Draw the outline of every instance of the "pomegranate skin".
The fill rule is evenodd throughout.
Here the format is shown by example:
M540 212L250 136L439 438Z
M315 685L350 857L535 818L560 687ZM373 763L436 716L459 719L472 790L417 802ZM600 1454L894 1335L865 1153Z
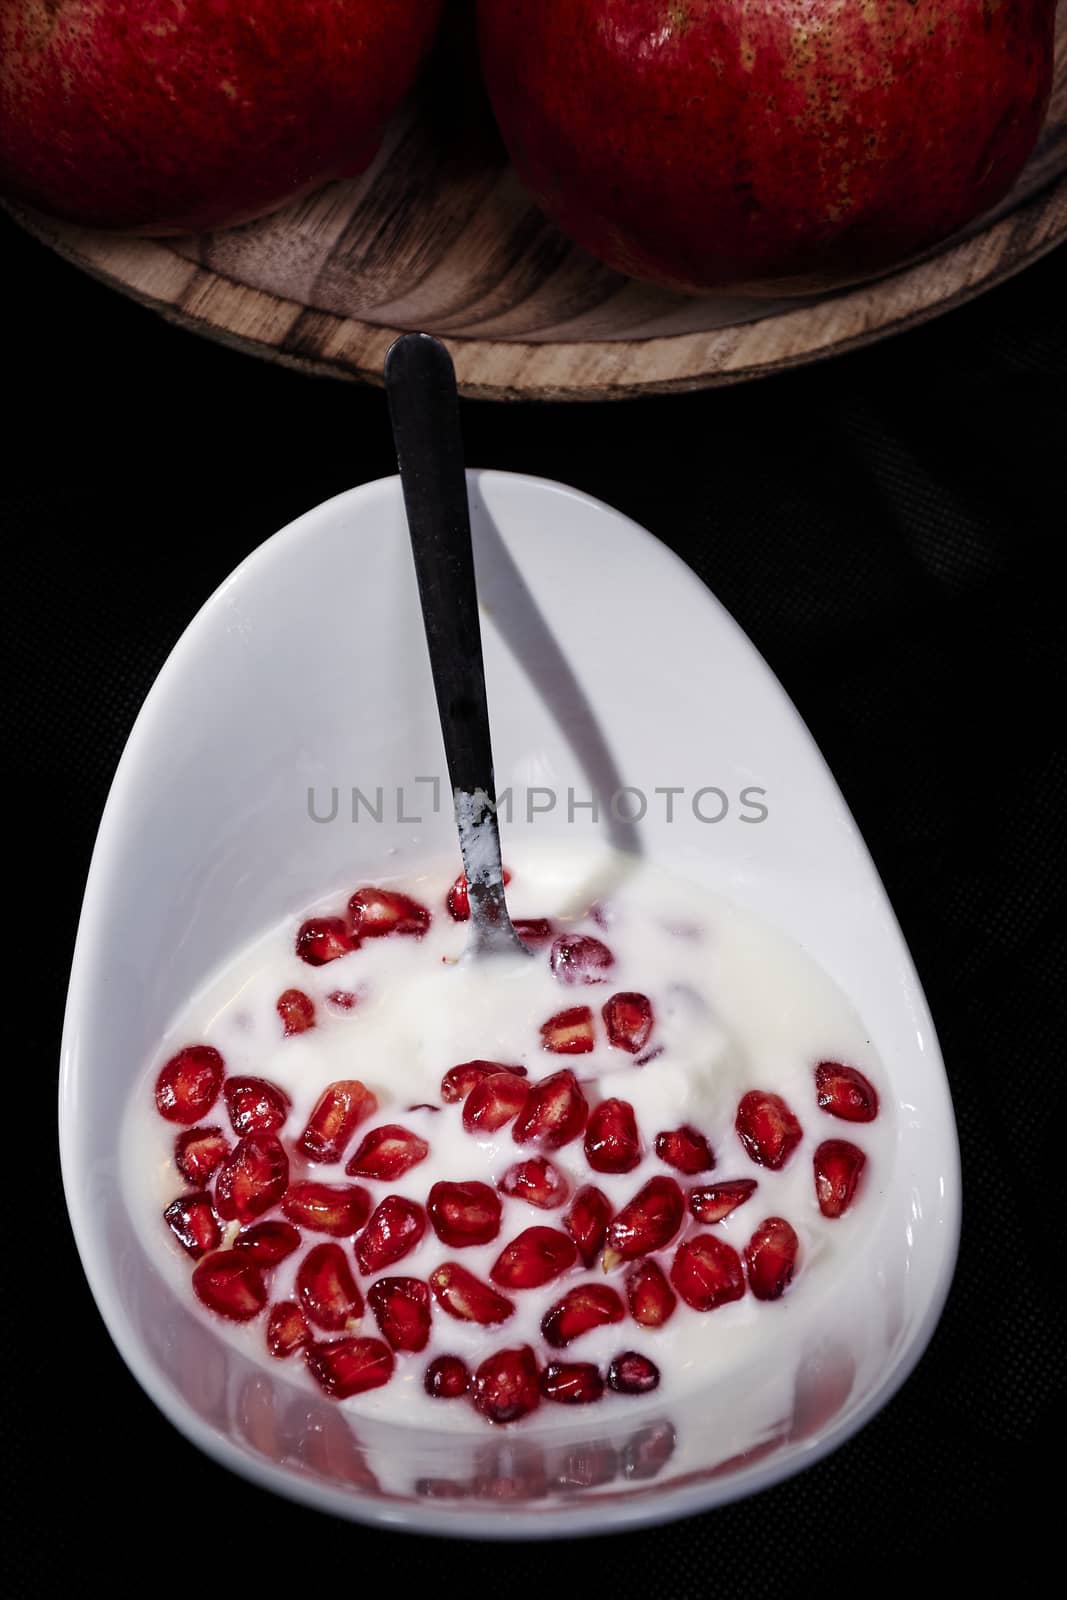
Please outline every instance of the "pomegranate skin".
M811 292L862 278L927 249L994 204L1009 189L1037 139L1051 90L1056 0L727 0L480 0L479 23L483 66L495 113L518 172L550 218L614 270L690 294L730 288L751 293Z
M35 209L86 225L156 234L199 231L264 214L301 192L364 170L376 152L386 120L412 83L441 16L439 0L213 0L5 0L0 7L0 193Z

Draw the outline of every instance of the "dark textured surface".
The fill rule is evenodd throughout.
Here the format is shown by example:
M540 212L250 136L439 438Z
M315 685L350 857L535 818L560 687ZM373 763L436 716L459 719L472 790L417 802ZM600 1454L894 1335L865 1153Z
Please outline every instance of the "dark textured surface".
M867 838L910 943L940 1032L957 1108L964 1159L965 1223L959 1270L944 1321L914 1378L866 1431L806 1475L747 1503L656 1531L583 1544L504 1550L418 1541L339 1524L260 1494L201 1457L162 1420L115 1355L85 1288L69 1234L53 1153L54 1087L65 978L94 831L131 720L181 628L230 568L275 528L335 491L393 470L384 398L376 392L303 378L195 340L82 278L4 223L0 228L9 303L2 499L7 557L8 729L18 824L26 818L52 871L15 914L30 991L13 990L6 1081L27 1097L18 1119L38 1155L7 1284L32 1287L0 1318L0 1364L12 1391L3 1413L0 1494L6 1521L4 1595L37 1595L135 1572L114 1548L124 1506L142 1506L177 1593L273 1593L274 1551L316 1548L310 1594L362 1589L365 1561L386 1564L390 1582L373 1593L488 1592L683 1597L848 1591L872 1567L882 1577L960 1548L1009 1550L1020 1574L1040 1541L1040 1523L1009 1532L1004 1499L1027 1485L1061 1391L1065 1344L1052 1302L1060 1271L1047 1240L1061 1201L1055 1165L1038 1159L1062 1089L1064 761L1052 685L1060 665L1064 357L1061 255L946 320L862 354L742 389L607 408L464 408L469 460L564 479L619 506L675 548L719 594L775 668L821 745ZM195 1555L181 1556L180 1506L196 1507Z

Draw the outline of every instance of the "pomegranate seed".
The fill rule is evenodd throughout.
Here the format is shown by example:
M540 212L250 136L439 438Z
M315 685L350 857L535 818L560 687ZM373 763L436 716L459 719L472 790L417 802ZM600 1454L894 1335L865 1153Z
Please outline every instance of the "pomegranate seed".
M283 1211L290 1220L314 1232L326 1233L338 1237L351 1237L367 1222L371 1204L371 1195L366 1189L355 1185L335 1185L305 1180L291 1185L283 1201Z
M485 1326L501 1323L511 1316L515 1308L513 1302L501 1295L456 1263L445 1262L432 1273L429 1280L434 1297L445 1312L457 1319Z
M553 1480L556 1487L563 1490L583 1490L602 1486L612 1481L618 1474L618 1455L611 1445L599 1441L577 1444L566 1450L555 1465L553 1471Z
M338 1400L384 1385L392 1376L396 1360L387 1345L375 1338L360 1337L341 1339L313 1344L305 1351L305 1360L309 1370L326 1394Z
M243 1322L251 1320L263 1310L268 1298L262 1272L246 1253L227 1250L206 1257L197 1264L192 1275L192 1283L195 1294L205 1306L229 1320Z
M611 1205L602 1191L592 1186L584 1186L577 1193L571 1208L564 1220L564 1225L574 1240L584 1265L588 1268L594 1264L604 1243L607 1227L611 1219Z
M644 994L632 992L621 992L612 996L602 1008L602 1014L611 1045L635 1055L641 1051L647 1042L652 1029L654 1018L651 1003Z
M327 1003L332 1009L342 1012L348 1012L354 1009L358 1002L358 995L351 991L337 989L329 993L327 997Z
M787 1220L772 1216L759 1225L745 1249L745 1260L750 1288L754 1296L761 1301L775 1300L781 1297L793 1279L800 1240Z
M300 1140L301 1149L310 1161L325 1163L339 1162L357 1126L377 1109L377 1097L357 1080L341 1080L329 1085L318 1100Z
M218 1126L190 1128L177 1136L175 1144L175 1162L179 1172L190 1183L199 1184L205 1182L221 1163L229 1148L228 1140Z
M607 1377L608 1384L616 1392L623 1394L642 1394L650 1392L658 1387L660 1380L660 1370L650 1359L635 1351L627 1351L615 1357L609 1367Z
M850 1122L871 1122L877 1115L879 1102L876 1090L866 1077L855 1068L824 1060L816 1066L815 1073L818 1106L831 1115Z
M631 1171L641 1160L641 1147L633 1106L624 1100L611 1098L600 1102L592 1111L586 1131L584 1145L587 1161L592 1168L600 1172L620 1174Z
M593 1017L589 1007L581 1006L559 1012L542 1025L540 1030L543 1049L552 1053L571 1055L589 1053L594 1049Z
M282 993L276 1003L276 1008L283 1024L284 1035L289 1036L299 1034L313 1027L315 1022L315 1011L313 1002L308 995L299 989L291 988Z
M253 1224L241 1230L233 1241L233 1249L245 1251L258 1266L273 1267L290 1255L300 1246L301 1238L298 1230L289 1223L278 1220L269 1220Z
M518 936L525 944L539 944L545 942L553 936L552 924L546 919L542 918L513 919L513 925Z
M835 1140L823 1141L814 1153L814 1170L816 1194L820 1210L827 1218L838 1218L847 1210L853 1201L858 1183L866 1163L865 1153L849 1141Z
M588 1103L572 1072L563 1070L542 1079L532 1086L525 1104L512 1129L513 1140L519 1144L533 1142L546 1149L557 1149L579 1136L585 1127L588 1115Z
M588 1283L574 1286L547 1311L541 1323L541 1331L547 1343L554 1348L563 1348L591 1329L621 1321L626 1313L622 1299L614 1289L603 1283Z
M491 1269L490 1276L494 1283L506 1289L527 1289L539 1287L554 1278L574 1264L577 1253L573 1242L566 1234L541 1226L534 1226L523 1231L503 1249Z
M545 1157L532 1157L511 1165L499 1180L498 1186L503 1193L542 1209L553 1209L563 1204L569 1192L569 1184L563 1173Z
M671 1283L685 1302L696 1311L706 1312L743 1297L746 1288L740 1256L724 1239L708 1234L698 1234L682 1243L677 1250L670 1271Z
M248 1222L261 1215L280 1201L288 1185L289 1161L283 1146L273 1134L252 1134L240 1140L229 1153L218 1170L215 1187L215 1208L221 1219Z
M393 933L421 937L430 925L431 915L428 909L404 893L366 886L353 893L348 904L348 913L354 934L360 938L385 936Z
M751 1159L772 1170L778 1170L785 1165L802 1137L801 1125L784 1100L778 1095L761 1091L751 1091L741 1099L736 1118L736 1129Z
M428 1143L401 1125L387 1124L369 1131L344 1169L348 1175L388 1181L395 1180L427 1157L430 1148Z
M589 1404L599 1400L603 1396L604 1382L596 1365L589 1363L563 1363L553 1362L546 1367L541 1376L541 1393L547 1399L556 1403L571 1405Z
M629 1271L626 1278L626 1289L630 1313L634 1321L643 1327L660 1327L668 1321L676 1309L677 1299L659 1265L653 1260L647 1258L638 1261Z
M609 948L597 938L583 935L563 934L554 941L550 953L550 967L557 979L568 985L584 985L604 982L608 971L614 964L615 959Z
M223 1080L224 1062L218 1051L207 1045L192 1045L180 1051L168 1061L159 1073L155 1088L155 1099L158 1112L166 1120L189 1126L199 1121L210 1109L217 1098Z
M461 1397L468 1392L471 1381L471 1374L465 1362L457 1356L443 1355L429 1364L424 1375L424 1389L432 1398L452 1399Z
M315 1245L301 1261L296 1277L296 1290L305 1313L317 1325L329 1331L343 1331L357 1323L363 1314L363 1299L342 1248L337 1243L327 1242Z
M422 1207L413 1201L398 1195L389 1195L375 1209L357 1243L356 1258L360 1271L365 1275L369 1275L395 1263L411 1252L417 1245L425 1232L426 1215Z
M468 1094L463 1107L462 1120L464 1128L471 1134L488 1134L496 1132L519 1113L525 1105L529 1091L525 1082L516 1075L506 1071L483 1078L475 1084Z
M651 1178L620 1211L608 1227L606 1236L605 1267L611 1267L618 1259L631 1260L663 1248L670 1243L681 1226L684 1214L684 1201L681 1189L672 1178L658 1176Z
M472 1389L474 1405L490 1422L504 1424L518 1420L536 1409L540 1401L539 1376L535 1354L527 1344L518 1348L498 1351L481 1363L474 1376Z
M427 1208L432 1226L439 1239L448 1246L458 1248L489 1243L499 1233L501 1217L501 1202L491 1187L478 1181L462 1182L438 1181L429 1190Z
M655 1141L655 1150L658 1157L666 1164L686 1175L692 1175L713 1169L715 1158L706 1138L690 1125L684 1125L677 1129L658 1134Z
M629 1480L643 1480L656 1476L669 1461L674 1452L676 1441L675 1429L669 1421L659 1421L637 1430L623 1448L621 1455L622 1476Z
M288 1096L277 1086L257 1077L231 1077L225 1082L224 1095L233 1130L240 1137L255 1133L271 1133L283 1126L291 1104Z
M184 1249L196 1259L217 1248L221 1241L221 1233L209 1196L205 1193L194 1193L181 1196L173 1201L163 1212L164 1219Z
M333 961L355 949L358 943L350 934L343 920L337 917L322 917L306 921L299 930L295 943L296 954L309 965L317 967Z
M382 1277L368 1289L367 1299L383 1336L394 1350L417 1352L423 1350L428 1342L431 1328L430 1293L426 1283L414 1277Z
M277 1359L284 1359L311 1341L312 1335L300 1307L293 1301L282 1301L272 1308L267 1327L267 1343L270 1354Z
M526 1068L522 1066L513 1066L497 1062L482 1060L472 1060L449 1069L442 1079L441 1088L442 1099L447 1103L452 1103L465 1099L476 1084L498 1073L509 1073L521 1077L526 1077Z
M706 1224L713 1224L722 1220L750 1198L757 1188L756 1180L744 1179L719 1184L714 1186L693 1188L689 1193L689 1207L694 1217Z
M469 920L470 913L468 884L464 873L459 873L447 895L446 906L453 920L460 922ZM511 872L505 867L503 871L503 882L505 886L511 881Z

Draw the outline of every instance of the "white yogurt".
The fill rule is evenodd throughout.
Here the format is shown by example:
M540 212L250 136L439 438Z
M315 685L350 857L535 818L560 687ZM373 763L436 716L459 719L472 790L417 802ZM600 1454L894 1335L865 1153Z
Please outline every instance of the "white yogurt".
M356 1077L375 1093L380 1109L358 1128L344 1159L373 1126L400 1121L431 1144L429 1158L387 1183L345 1177L344 1163L308 1165L306 1175L318 1181L365 1184L377 1202L394 1192L422 1202L439 1179L495 1183L510 1164L536 1150L514 1144L509 1126L480 1139L463 1130L460 1104L442 1105L439 1083L450 1066L475 1058L525 1064L531 1081L569 1067L591 1102L614 1095L633 1104L645 1151L641 1165L623 1176L591 1171L580 1138L548 1155L575 1188L594 1183L617 1209L656 1173L674 1176L683 1188L755 1177L756 1195L713 1229L741 1252L758 1223L768 1216L786 1216L801 1239L797 1275L782 1301L762 1304L752 1296L703 1314L681 1303L665 1327L648 1331L629 1320L584 1334L562 1353L546 1352L538 1330L544 1313L574 1283L602 1277L579 1266L538 1290L510 1291L517 1311L503 1326L487 1329L455 1320L434 1305L431 1344L421 1354L398 1354L390 1383L343 1403L353 1413L465 1430L483 1426L465 1403L430 1400L421 1387L425 1368L437 1353L456 1353L473 1365L494 1349L530 1342L542 1358L607 1363L625 1348L647 1354L661 1369L660 1399L671 1399L760 1355L793 1356L794 1308L824 1293L862 1245L886 1188L893 1144L892 1109L884 1073L861 1022L834 983L798 946L728 902L627 858L591 867L569 853L514 852L508 905L516 917L548 916L557 931L587 931L609 944L616 961L605 984L567 986L552 975L546 943L530 960L459 964L467 931L444 910L452 873L443 869L388 884L414 896L434 912L426 936L373 938L334 962L315 969L295 956L294 935L305 915L342 912L350 888L276 927L211 979L174 1020L131 1101L123 1132L123 1186L147 1250L221 1336L276 1368L265 1347L265 1314L249 1325L230 1325L198 1306L188 1281L194 1266L160 1218L163 1208L187 1187L173 1164L175 1128L156 1114L153 1089L160 1066L181 1046L202 1041L220 1050L229 1075L254 1074L282 1087L293 1102L280 1136L291 1151L326 1084ZM548 1212L504 1196L500 1235L489 1246L447 1248L429 1228L417 1249L380 1275L427 1277L442 1260L456 1260L484 1281L504 1245L530 1225L560 1227L568 1206ZM754 1087L782 1094L802 1123L804 1139L781 1173L753 1164L733 1127L738 1101ZM811 1157L820 1140L838 1137L862 1147L869 1159L859 1195L845 1217L828 1221L816 1206ZM880 1091L880 1116L870 1125L843 1124L817 1109L812 1070L824 1058L858 1066ZM623 989L648 995L657 1019L648 1046L662 1052L644 1066L609 1044L598 1013L605 999ZM655 1135L691 1123L707 1136L717 1159L713 1173L690 1177L671 1171L652 1152ZM597 1022L595 1051L572 1058L541 1049L540 1025L560 1009L590 1004ZM316 1004L316 1027L285 1038L275 1001L286 988L301 988ZM291 1297L301 1251L273 1270L271 1302ZM348 1012L331 1008L326 997L336 989L356 992L358 1003ZM537 1419L569 1418L573 1430L575 1409L543 1405ZM203 1120L228 1127L222 1097ZM625 1298L625 1266L609 1278ZM608 1394L601 1405L634 1405L633 1400ZM379 1336L369 1308L361 1332ZM677 1243L657 1258L667 1272ZM420 1101L438 1104L440 1111L407 1109ZM705 1231L689 1217L685 1232ZM587 910L598 899L598 921Z

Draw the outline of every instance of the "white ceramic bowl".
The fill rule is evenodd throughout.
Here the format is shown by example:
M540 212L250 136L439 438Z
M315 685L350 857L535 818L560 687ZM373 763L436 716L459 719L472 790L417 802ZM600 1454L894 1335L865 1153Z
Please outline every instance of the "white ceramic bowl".
M617 1405L544 1438L534 1418L518 1430L489 1430L473 1416L470 1436L349 1420L285 1366L269 1371L226 1343L164 1281L141 1247L120 1191L116 1152L124 1104L173 1013L223 959L265 927L336 886L455 852L450 815L422 806L422 823L344 821L351 787L428 796L414 781L444 771L398 480L370 483L320 506L265 543L215 593L182 637L143 706L114 780L89 875L69 991L59 1096L65 1188L79 1250L102 1316L131 1370L164 1413L207 1453L260 1484L335 1513L409 1529L475 1536L557 1536L635 1526L713 1507L799 1471L861 1427L905 1379L931 1336L952 1278L959 1224L958 1151L949 1095L930 1015L895 919L858 831L797 713L740 630L689 570L646 532L604 506L558 484L493 472L469 475L499 787L513 785L518 802L507 838L608 834L758 912L805 946L853 1000L884 1063L897 1118L894 1166L877 1222L795 1368L779 1369L741 1395L701 1391L676 1415L650 1395L619 1421ZM610 794L628 785L651 802L639 824L567 818L566 792ZM561 1488L595 1446L609 1480L587 1489ZM731 803L721 822L698 821L691 797L714 787ZM308 817L308 788L321 797L340 787L340 818L327 826ZM736 798L747 785L765 789L766 821L744 824ZM555 791L561 802L527 822L521 797L532 785ZM441 1500L430 1491L440 1478L462 1487L463 1498ZM657 787L681 787L672 823ZM713 817L722 802L706 794L697 808Z

